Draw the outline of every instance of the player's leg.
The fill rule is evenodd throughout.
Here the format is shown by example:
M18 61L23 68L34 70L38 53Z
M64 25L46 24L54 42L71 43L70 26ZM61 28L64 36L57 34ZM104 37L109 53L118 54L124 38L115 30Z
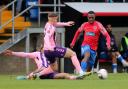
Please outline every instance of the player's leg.
M81 56L85 56L84 57L81 62L81 66L82 70L86 72L87 70L87 62L90 57L90 47L87 45L83 46L81 48Z
M50 65L52 69L52 70L57 72L58 70L58 66L57 59L54 63L50 64Z
M98 72L98 66L99 68L98 63L98 56L97 56L95 61L94 66L93 72L96 73Z
M42 70L41 72L33 74L33 76L40 77L38 76L45 75L51 73L55 72L54 71L51 67L52 66L48 66L48 67Z
M58 73L54 75L54 79L70 79L70 74L66 73Z
M115 52L111 52L112 65L112 69L113 73L117 73L117 61Z
M88 61L88 67L90 70L88 71L92 71L93 67L94 69L94 65L96 58L96 51L90 49L90 57Z
M81 68L80 65L79 61L75 52L68 48L67 48L66 52L64 56L66 58L71 58L71 60L75 68L80 75L83 75L84 73Z
M127 58L128 57L128 53L124 54L122 58L121 54L118 52L119 51L115 52L118 60L122 63L124 67L128 67L128 62L123 58Z
M39 76L40 79L56 79L54 77L57 73L58 72L53 72L51 73Z
M65 79L74 80L79 79L83 79L85 77L81 77L73 75L66 73L57 73L54 75L54 79Z
M52 60L53 56L55 58L56 57L63 58L64 57L71 58L71 60L76 69L80 74L81 75L85 74L84 73L81 68L80 65L80 64L77 58L76 53L71 50L72 49L61 47L55 47L53 52L45 51L44 50L45 55L48 59L50 62L51 64L51 62L54 63L52 62L53 58Z
M36 78L36 77L39 77L40 75L45 75L45 74L48 74L54 71L53 69L55 69L56 70L56 68L53 68L55 65L56 64L56 60L54 59L51 61L51 63L53 62L53 63L55 63L55 64L52 65L52 66L49 65L48 61L44 62L42 62L40 66L42 67L38 68L27 76L28 77L28 79L30 78L31 79L31 78ZM53 65L54 65L54 66ZM52 68L53 68L53 69Z

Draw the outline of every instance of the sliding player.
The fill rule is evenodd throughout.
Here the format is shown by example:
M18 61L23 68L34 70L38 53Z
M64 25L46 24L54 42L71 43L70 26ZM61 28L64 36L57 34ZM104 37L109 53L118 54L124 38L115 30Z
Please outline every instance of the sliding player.
M85 77L74 76L76 75L71 75L67 73L58 73L57 70L58 70L57 65L57 61L53 64L50 66L46 58L47 57L45 57L43 52L33 52L29 53L21 52L16 52L9 50L7 50L2 53L3 54L9 56L13 56L25 58L29 58L34 60L37 66L37 69L29 74L30 75L24 76L26 77L19 76L18 79L30 79L32 80L36 78L37 77L39 77L41 79L68 79L73 80L78 79L82 79Z

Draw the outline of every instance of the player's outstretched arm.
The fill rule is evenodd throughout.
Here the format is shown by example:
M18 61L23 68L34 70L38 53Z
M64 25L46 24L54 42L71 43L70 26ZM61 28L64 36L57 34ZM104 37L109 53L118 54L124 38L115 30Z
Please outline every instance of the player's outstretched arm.
M2 54L6 56L13 56L25 58L35 58L36 56L34 52L30 53L20 52L15 52L11 50L5 50Z
M66 26L72 26L76 23L74 21L68 21Z
M75 34L73 39L70 45L71 48L73 48L77 39L82 31L84 30L84 24L82 24L78 29Z
M70 26L72 26L76 23L73 21L70 21L66 22L58 22L54 25L57 27Z
M12 52L14 51L9 50L5 50L5 51L0 54L2 54L6 56L12 56Z

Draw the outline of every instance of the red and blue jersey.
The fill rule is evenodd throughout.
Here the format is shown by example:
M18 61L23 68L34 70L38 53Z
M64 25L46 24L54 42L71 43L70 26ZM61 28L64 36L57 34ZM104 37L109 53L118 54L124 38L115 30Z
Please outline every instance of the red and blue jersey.
M77 38L82 31L84 31L84 39L82 43L82 46L87 45L89 45L92 50L97 50L98 44L98 42L100 34L101 32L106 38L107 42L106 46L107 44L107 47L110 47L110 37L107 32L106 30L100 22L96 21L93 21L95 22L91 24L88 22L86 22L81 25L81 28L80 26L76 33L73 39L71 44L74 45L76 41Z

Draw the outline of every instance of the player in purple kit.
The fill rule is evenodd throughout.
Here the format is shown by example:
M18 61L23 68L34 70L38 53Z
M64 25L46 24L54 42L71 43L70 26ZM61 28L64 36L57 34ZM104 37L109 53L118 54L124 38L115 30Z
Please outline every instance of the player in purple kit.
M22 78L22 80L24 79L28 79L32 80L36 78L37 77L39 77L41 79L67 79L71 80L82 79L84 78L78 76L67 74L69 73L59 73L56 71L54 70L58 70L57 65L57 61L53 64L50 66L48 62L46 57L44 55L43 51L33 52L29 53L21 52L16 52L9 50L7 50L2 53L3 54L7 56L13 56L25 58L29 58L34 60L37 66L37 69L26 76L18 76L17 78L21 80Z
M67 58L71 58L71 60L76 69L79 74L79 76L84 76L85 74L82 70L80 66L80 64L78 60L77 56L75 52L68 48L62 47L57 47L55 43L55 35L56 27L69 26L75 25L74 24L74 22L73 21L65 22L57 22L58 16L56 13L49 13L48 16L48 21L45 26L44 29L44 35L45 33L44 40L44 53L46 57L47 57L51 64L52 63L53 63L57 60L55 59L56 57L60 58L64 58L62 57Z
M81 77L73 75L66 73L62 73L55 72L51 73L48 74L44 75L43 75L38 78L43 79L63 79L76 80L83 79L83 77Z
M28 53L24 52L16 52L9 50L7 50L5 51L1 54L9 56L14 56L24 58L28 58L34 60L36 64L37 68L37 69L29 74L28 73L28 77L35 73L40 72L40 75L44 75L50 73L54 72L53 71L52 66L49 66L49 64L45 56L44 57L44 53L40 51Z

